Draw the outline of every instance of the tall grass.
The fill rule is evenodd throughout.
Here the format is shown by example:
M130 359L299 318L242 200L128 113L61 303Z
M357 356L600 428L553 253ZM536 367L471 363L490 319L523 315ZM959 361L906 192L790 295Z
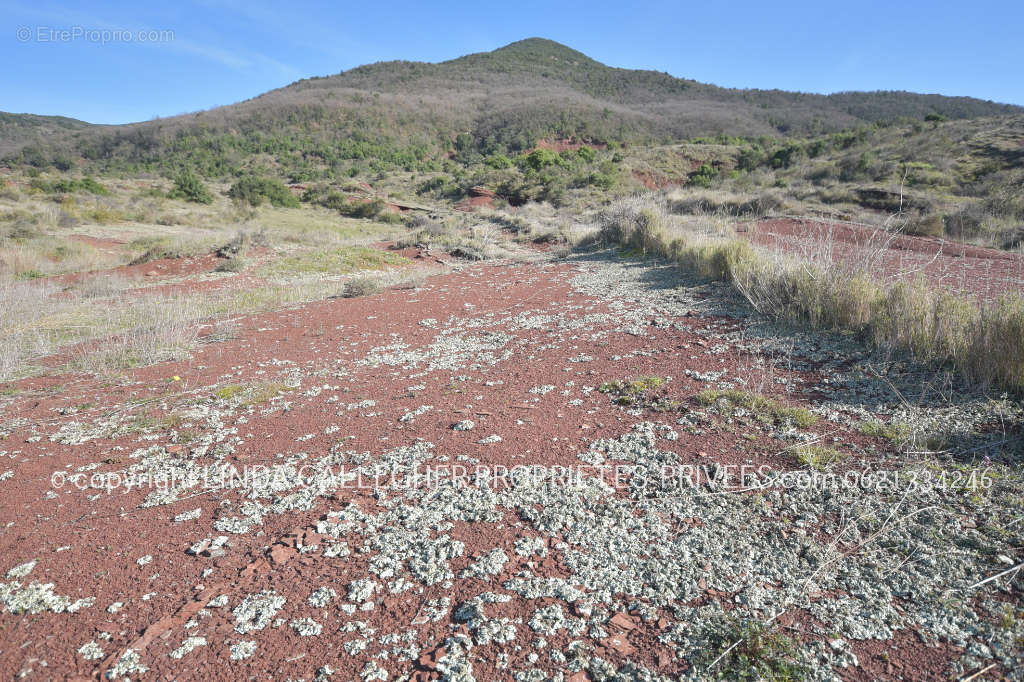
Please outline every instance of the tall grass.
M757 249L731 232L726 220L706 214L687 219L670 214L663 196L641 195L619 201L598 215L603 239L630 249L644 256L668 259L703 277L730 282L758 311L775 318L800 323L817 329L854 331L876 347L909 352L924 362L947 364L955 368L969 384L982 388L995 387L1015 392L1024 392L1024 297L1006 296L994 302L981 303L919 278L885 282L873 268L886 245L885 236L870 240L849 258L832 254L832 243L826 238L799 256Z
M61 354L66 361L66 369L102 372L186 358L199 341L199 330L205 323L214 325L214 338L225 336L217 321L226 318L337 297L339 288L337 280L322 278L266 284L238 290L202 291L170 296L130 291L133 282L115 275L86 278L78 288L65 290L46 280L21 282L0 278L0 382L40 373L44 368L32 365L42 358ZM381 289L389 287L413 287L421 285L426 278L441 271L441 267L375 271L372 276L375 286Z
M32 374L31 361L72 347L72 368L100 371L147 364L186 357L198 340L198 322L205 314L204 301L181 296L127 296L123 290L104 292L90 288L80 292L62 292L50 282L19 282L0 280L0 382Z

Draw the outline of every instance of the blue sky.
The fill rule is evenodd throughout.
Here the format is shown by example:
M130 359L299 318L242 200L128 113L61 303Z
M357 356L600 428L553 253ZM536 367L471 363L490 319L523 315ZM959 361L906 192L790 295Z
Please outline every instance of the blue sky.
M970 96L1024 105L1024 40L1024 4L1014 0L972 2L868 1L835 3L805 0L797 2L642 2L518 2L504 3L405 2L265 3L244 0L175 2L163 7L136 2L64 2L0 0L0 58L5 65L0 82L0 110L65 115L98 123L119 123L172 115L240 101L304 77L336 73L365 63L393 59L438 61L498 47L532 35L557 40L611 66L652 69L729 87L775 88L813 92L892 89ZM139 42L138 31L170 31L153 42ZM129 39L109 33L106 45L100 32L130 32ZM78 32L67 40L57 30Z

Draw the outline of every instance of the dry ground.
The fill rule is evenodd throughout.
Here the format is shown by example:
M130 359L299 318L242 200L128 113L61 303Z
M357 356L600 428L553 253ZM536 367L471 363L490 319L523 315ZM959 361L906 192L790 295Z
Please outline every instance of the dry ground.
M685 280L675 268L623 261L614 253L596 252L562 260L494 261L466 266L365 296L308 302L283 297L276 308L233 315L229 326L205 329L178 359L96 375L53 370L6 385L1 405L3 507L0 670L29 678L234 679L790 679L947 679L974 674L1019 680L1022 667L1021 549L1021 405L970 394L902 359L871 354L851 339L779 329L753 314L723 286ZM160 286L206 278L211 264L201 257L153 268ZM248 268L223 280L248 283Z

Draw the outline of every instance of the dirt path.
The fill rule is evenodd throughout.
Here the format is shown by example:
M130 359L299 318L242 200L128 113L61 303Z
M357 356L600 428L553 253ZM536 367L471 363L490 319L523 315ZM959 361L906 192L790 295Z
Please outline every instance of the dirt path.
M835 454L834 473L915 470L886 440L861 434L862 419L904 414L898 395L862 370L874 359L850 341L781 332L750 316L722 287L679 281L674 270L613 261L600 255L567 262L477 265L429 280L425 286L240 318L238 338L202 346L189 361L136 369L117 382L71 375L26 380L0 398L3 440L0 590L0 671L31 678L232 679L625 679L700 678L737 635L771 619L771 647L738 646L714 665L717 673L796 666L807 679L919 679L968 674L994 662L994 672L1012 677L1021 669L1021 617L1007 625L1002 608L1020 609L1020 588L996 582L972 591L971 585L1020 561L1019 529L1005 533L1024 485L1005 471L992 486L849 487L774 485L750 491L774 472L807 469L797 458ZM980 401L948 408L920 408L964 438L1018 418L1006 405ZM919 377L892 365L886 379L901 387ZM643 376L656 377L639 390L602 385ZM755 394L775 400L744 405L738 396Z

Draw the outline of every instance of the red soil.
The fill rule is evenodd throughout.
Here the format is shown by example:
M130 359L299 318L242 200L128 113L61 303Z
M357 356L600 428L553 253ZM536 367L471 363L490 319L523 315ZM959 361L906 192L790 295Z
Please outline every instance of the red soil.
M827 260L846 260L856 263L869 262L876 273L888 279L915 278L919 273L932 282L954 290L969 293L981 300L992 300L1004 294L1024 292L1024 255L963 244L930 237L900 235L894 236L876 229L846 223L788 219L773 219L759 222L745 236L755 244L786 253L819 255ZM871 253L877 253L866 261Z
M48 279L65 286L71 285L92 277L103 275L121 276L129 280L153 280L185 277L210 272L223 260L214 254L207 254L189 258L173 258L159 259L135 265L127 265L115 268L89 272L79 272L56 276Z
M378 503L364 490L345 490L305 511L268 515L260 533L232 535L224 557L194 556L184 553L191 543L213 534L210 522L222 512L218 495L201 495L166 506L139 508L146 491L121 489L94 498L65 486L50 500L52 472L102 462L97 471L117 471L135 448L161 444L188 453L190 444L169 444L165 433L155 440L132 434L69 446L28 437L53 433L60 424L131 410L155 420L188 401L209 396L216 385L259 383L296 369L306 383L288 396L289 410L253 415L237 429L246 439L231 456L239 464L274 464L278 453L325 453L344 435L346 449L375 453L424 439L436 445L435 454L469 454L484 464L578 464L577 452L599 437L618 437L633 422L602 393L589 394L584 408L570 409L553 393L536 401L530 387L573 380L580 385L645 374L671 375L671 394L684 399L702 386L684 375L685 369L737 368L744 355L737 350L714 356L703 354L707 341L695 331L717 320L688 317L689 331L652 328L645 338L612 333L597 342L584 335L528 358L557 332L544 328L515 332L526 341L509 360L482 371L459 369L470 380L456 383L446 370L413 379L404 369L355 365L352 361L374 347L393 343L396 332L411 348L430 344L437 332L418 323L452 316L558 312L567 302L607 311L605 303L574 292L567 281L575 269L565 266L474 267L432 280L431 290L391 290L366 298L330 300L293 309L240 318L240 338L200 347L192 359L133 370L118 385L78 375L20 381L21 394L5 399L4 414L26 419L6 439L16 479L6 483L0 543L4 569L37 558L31 578L54 583L55 592L73 598L96 597L95 604L74 614L0 615L0 669L10 677L28 668L52 679L101 675L129 648L141 653L150 679L215 679L311 677L320 665L331 664L340 679L356 679L369 658L342 654L339 616L332 616L320 637L300 638L286 625L239 637L229 610L213 608L191 629L184 627L214 596L229 594L231 609L246 595L269 588L288 598L286 617L293 617L313 589L330 584L342 595L349 580L366 575L356 565L295 551L300 542L317 545L316 522L351 501L372 512ZM502 545L512 560L489 582L459 579L450 591L440 584L395 595L378 594L376 610L353 618L370 621L380 635L408 630L428 599L450 597L454 606L522 571L525 559L510 550L520 534L511 511L501 533L481 534L478 524L458 524L448 533L466 544L466 554L450 562L457 576L482 551ZM594 653L618 665L633 659L671 676L686 668L657 639L671 619L667 613L649 623L623 613L616 615L610 635ZM678 441L664 444L689 463L781 462L783 457L722 430L698 436L681 432ZM434 680L438 649L449 634L466 630L447 617L415 626L422 653L417 663L386 660L388 670ZM948 658L917 646L907 649L921 675L944 675ZM488 610L489 615L526 619L549 600L515 600ZM227 643L247 639L260 643L256 657L230 663ZM210 642L177 662L166 655L190 635L203 635ZM326 383L341 384L340 403L304 396L305 390ZM339 404L374 398L380 417L362 417L363 410L335 413ZM473 660L477 679L505 679L495 660ZM74 652L93 638L104 648L105 659L89 662ZM556 550L539 564L545 575L567 575ZM422 404L435 408L406 425L397 418ZM518 651L510 644L503 649L520 669L531 647ZM473 432L453 432L452 423L470 417L478 423ZM174 524L173 516L200 507L200 520ZM503 434L504 443L482 446L476 440L491 433ZM527 646L534 634L521 624L517 642ZM592 363L574 364L569 360L583 351L594 356ZM566 646L565 631L548 639L550 645ZM780 371L777 375L813 379L813 373ZM63 417L60 411L85 404L84 412ZM534 666L554 673L552 661L544 658ZM857 433L841 433L846 442L865 442ZM285 358L293 363L275 372L273 361ZM125 601L123 610L108 614L108 604ZM637 348L662 351L655 355L631 355ZM727 600L730 596L707 591L705 598ZM405 386L423 383L426 389L412 394ZM146 554L154 558L145 567L135 561ZM500 379L505 383L487 388L483 381ZM337 435L324 435L329 426L340 426Z

